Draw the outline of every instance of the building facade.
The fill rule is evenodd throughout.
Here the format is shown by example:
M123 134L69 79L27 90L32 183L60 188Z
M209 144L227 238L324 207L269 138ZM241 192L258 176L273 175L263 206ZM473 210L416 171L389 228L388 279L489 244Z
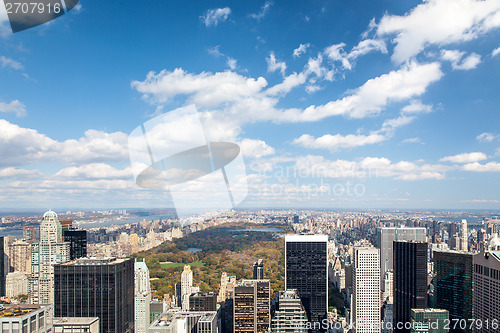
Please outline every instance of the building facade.
M49 211L44 214L40 227L40 233L39 242L31 243L31 275L29 279L29 302L32 304L53 304L54 300L54 265L69 261L70 249L70 244L62 241L62 228L56 213L52 211Z
M427 243L422 242L402 241L395 241L393 245L394 253L394 322L395 332L410 332L404 324L410 322L411 310L416 308L421 309L427 308ZM403 328L398 328L401 323Z
M304 307L312 328L315 323L319 323L327 319L328 301L328 236L324 235L285 235L285 289L296 289Z
M52 313L52 305L8 305L0 311L0 322L2 333L22 333L26 332L35 333L53 333L51 311Z
M217 311L217 295L213 292L199 292L189 295L189 311Z
M401 228L389 227L377 228L377 246L380 250L380 261L381 287L383 291L385 287L384 282L384 277L386 272L394 269L393 256L393 241L407 241L426 242L426 228L411 228L405 227Z
M475 332L487 333L494 332L498 332L498 326L493 327L492 323L498 323L500 316L500 251L483 251L474 256L473 262L474 264L473 283L474 287L473 292L473 315L477 323L481 322L484 325L479 329L475 328Z
M270 326L270 280L244 280L234 288L233 321L234 333L247 333L251 332L256 333L263 333L267 332Z
M100 333L132 333L134 329L134 263L132 258L103 258L82 258L54 266L55 278L54 282L55 292L54 312L56 317L100 317Z
M307 332L307 316L304 308L296 290L286 290L279 293L278 307L273 316L271 323L271 332L276 333L303 333Z
M149 270L145 262L134 262L134 282L135 286L134 291L134 304L135 302L134 311L135 315L134 316L135 333L146 333L150 323L150 310L151 296L150 279Z
M8 274L7 273L6 282L6 296L11 297L16 297L20 295L28 295L28 278L25 273L17 272L13 272Z
M468 321L473 319L473 264L474 254L462 251L453 251L433 251L435 276L433 281L434 287L434 292L437 308L448 310L450 320L464 320ZM449 332L473 332L468 327L464 329L452 327Z
M449 321L449 315L447 310L441 309L431 309L427 308L425 309L411 309L410 313L411 321L411 333L423 332L430 333L444 333L449 332L449 326L453 326Z
M380 333L381 312L380 281L380 250L373 247L357 247L354 249L353 292L352 317L357 333L365 332L370 333Z
M74 260L80 258L87 257L87 230L82 230L76 229L70 228L72 229L66 229L63 231L64 241L70 243L70 260Z

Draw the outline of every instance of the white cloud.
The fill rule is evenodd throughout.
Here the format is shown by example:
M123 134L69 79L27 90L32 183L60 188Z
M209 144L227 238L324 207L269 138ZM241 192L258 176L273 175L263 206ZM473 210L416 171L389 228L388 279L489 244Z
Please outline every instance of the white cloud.
M493 56L491 57L494 57L499 54L500 54L500 47L496 48L493 50L491 55Z
M228 67L232 70L235 70L237 66L237 60L233 58L228 57L227 59L227 63Z
M0 64L2 67L3 68L8 67L16 70L20 70L23 69L23 65L21 63L10 58L8 58L4 56L0 56Z
M280 97L304 81L304 77L299 74L291 76L282 83L267 90L263 89L268 85L266 79L262 77L256 79L243 76L230 71L214 73L204 72L197 74L188 73L179 68L172 72L164 70L159 73L150 72L144 81L132 81L131 86L143 94L143 98L150 102L162 104L180 95L186 97L186 103L195 103L199 109L209 108L216 115L238 126L244 123L260 121L291 122L311 122L334 116L343 116L351 118L362 118L378 115L389 103L410 100L423 94L430 84L440 79L443 74L440 69L440 63L419 64L415 62L410 62L399 69L369 80L357 89L348 92L346 97L317 106L312 105L302 110L297 108L281 109L276 107ZM305 69L305 74L318 70L320 75L325 75L320 68L307 65Z
M9 22L7 13L4 5L2 0L0 0L0 37L5 37L10 34L12 33L12 31L8 22Z
M213 26L217 26L219 22L223 22L226 21L229 16L232 10L228 7L223 8L211 9L207 11L206 15L201 17L207 27Z
M353 47L351 51L348 54L344 49L346 45L345 43L341 43L332 45L326 48L324 53L327 55L330 60L335 61L340 61L344 69L351 70L353 66L352 63L354 61L359 57L367 54L374 51L378 51L385 54L388 52L384 41L380 39L365 39L360 41L357 46Z
M367 157L362 159L358 162L354 161L340 160L331 161L326 159L322 156L309 155L300 157L296 161L295 168L299 176L307 177L326 178L356 178L387 177L400 180L411 181L429 179L434 179L439 180L445 178L445 172L451 169L450 167L441 165L434 165L404 161L394 163L390 160L386 158Z
M374 133L369 135L355 135L351 134L344 136L339 134L333 135L328 134L317 138L307 134L305 134L296 139L294 139L292 143L306 148L319 149L327 149L333 151L343 148L350 148L378 143L387 140L386 136L384 135Z
M409 105L406 106L401 109L402 113L406 114L427 113L432 111L432 105L427 105L423 104L420 100L412 100Z
M300 44L298 48L294 49L293 54L294 57L299 57L306 52L310 45L310 43L305 43L307 44Z
M467 53L456 50L441 50L441 58L444 60L450 61L453 69L462 70L468 70L473 69L477 67L477 65L481 63L481 58L477 53L473 53L466 57L463 56Z
M477 162L469 163L463 166L463 169L467 171L482 172L500 172L500 163L496 162L492 161L494 162L489 162L485 164L481 164Z
M412 138L408 138L403 140L402 143L418 143L423 144L423 143L420 138L416 137Z
M0 119L0 157L1 155L0 165L10 166L19 165L23 165L42 162L50 162L72 164L110 161L109 162L128 161L127 135L121 132L109 133L93 130L89 130L85 132L85 136L78 139L79 140L72 139L60 142L52 139L34 129L24 128L11 123L4 119Z
M15 100L8 103L0 102L0 112L3 113L15 113L17 117L22 117L26 116L26 109L25 105L21 102L17 100Z
M260 158L264 156L272 155L275 153L275 149L264 142L265 141L252 139L244 138L239 144L242 152L244 156L254 158Z
M24 179L36 177L40 176L42 174L37 170L32 170L22 169L11 167L6 167L8 168L0 169L0 178L15 179Z
M285 75L286 67L287 67L285 62L281 62L276 59L274 52L271 52L268 58L266 58L266 59L268 66L267 68L268 72L274 72L277 70L279 70L283 76Z
M93 163L77 166L72 166L64 168L58 171L55 175L56 178L71 179L133 179L132 169L129 167L122 170L117 169L107 164L103 163Z
M499 136L493 133L490 133L486 132L477 136L476 139L481 142L491 142L497 139Z
M489 31L500 27L500 2L496 0L427 0L422 3L403 16L385 14L377 26L377 32L378 36L396 35L394 41L396 45L392 57L395 62L400 63L406 61L419 53L428 45L443 45L472 40Z
M303 72L297 74L295 72L284 78L283 82L282 82L271 87L266 90L267 94L272 96L279 95L285 95L289 92L294 88L305 83L308 75Z
M456 155L444 157L439 160L442 162L463 163L468 163L475 162L487 159L487 155L481 152L473 152L469 153L464 153Z
M250 14L250 17L255 18L253 19L259 20L266 16L270 9L270 7L275 3L272 1L267 0L261 8L260 12L252 14Z

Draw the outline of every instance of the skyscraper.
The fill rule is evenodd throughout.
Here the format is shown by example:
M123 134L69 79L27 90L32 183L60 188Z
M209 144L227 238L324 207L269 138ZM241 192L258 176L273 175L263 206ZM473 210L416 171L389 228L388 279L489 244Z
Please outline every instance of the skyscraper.
M31 245L25 241L21 240L18 240L9 245L9 261L10 269L14 272L21 272L27 274L31 274Z
M134 301L135 305L134 309L135 315L135 333L146 333L150 323L150 310L151 296L150 279L149 270L145 262L135 262L134 267L134 274L135 292Z
M327 260L328 252L328 236L324 235L285 235L285 289L296 289L299 296L303 304L312 327L327 318L328 300L328 264Z
M460 227L459 238L460 238L459 242L460 246L459 245L459 250L466 251L468 251L468 233L467 222L464 218L461 222Z
M466 321L473 319L473 262L474 254L463 251L434 251L433 255L435 275L434 280L434 292L437 308L448 310L450 320L455 320L459 321L463 319ZM451 324L449 332L473 332L469 327L463 328L455 328Z
M31 243L31 275L29 279L29 300L31 304L53 304L54 300L54 265L68 261L70 257L70 244L62 241L62 228L56 213L52 211L49 211L44 214L40 227L40 233L39 242Z
M72 229L65 229L63 232L64 241L70 243L70 260L74 260L80 258L87 257L87 231L82 229L80 230L70 228Z
M217 311L217 295L213 292L199 292L189 295L189 311Z
M257 263L256 261L253 265L253 279L255 280L260 279L264 279L264 268L263 259L259 259Z
M287 290L285 291L280 291L279 296L278 307L271 322L271 332L276 333L286 333L291 332L298 333L307 332L306 326L307 320L307 316L296 290Z
M267 332L270 326L270 280L244 280L234 288L234 302L233 309L234 331L236 333L247 333L251 332L258 333L263 333Z
M394 256L394 322L395 332L410 332L405 328L400 329L396 326L400 323L409 323L411 319L411 315L410 310L415 308L424 309L427 307L427 243L422 242L400 241L393 242Z
M100 333L132 333L134 329L134 263L132 258L81 258L54 266L54 288L55 300L54 305L55 317L100 317Z
M193 287L193 273L190 265L185 265L183 271L181 275L181 286L180 284L181 289L180 293L181 301L180 303L183 311L189 311L189 297L191 294L199 291L199 287Z
M384 292L384 276L386 272L393 269L393 241L407 241L426 242L426 228L393 228L395 227L387 228L377 228L377 246L380 250L380 261L381 287Z
M380 333L381 308L380 287L380 258L379 249L372 247L356 247L354 250L353 289L352 318L356 328L357 333L363 332Z
M500 300L500 251L483 251L473 257L474 266L473 281L474 286L473 295L473 315L477 323L481 322L483 324L480 330L474 330L483 333L498 332L498 325L493 326L492 323L496 322L497 324L500 317L500 308L499 304Z
M24 226L23 229L23 239L30 243L34 241L36 241L36 230L34 226Z

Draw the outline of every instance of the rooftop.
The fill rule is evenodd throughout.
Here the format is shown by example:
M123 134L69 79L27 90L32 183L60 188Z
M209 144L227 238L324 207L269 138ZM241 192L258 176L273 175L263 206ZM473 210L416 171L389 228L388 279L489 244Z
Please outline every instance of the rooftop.
M126 258L104 257L90 257L88 258L78 258L78 259L59 264L60 265L70 266L79 265L103 265L110 264L108 265L118 264L130 259L131 258Z
M54 326L67 325L90 325L97 321L99 321L99 317L55 317L57 318L53 318L53 324Z
M27 304L14 305L6 304L0 312L0 318L11 317L20 317L28 314L35 311L39 310L45 306L43 305L25 305Z

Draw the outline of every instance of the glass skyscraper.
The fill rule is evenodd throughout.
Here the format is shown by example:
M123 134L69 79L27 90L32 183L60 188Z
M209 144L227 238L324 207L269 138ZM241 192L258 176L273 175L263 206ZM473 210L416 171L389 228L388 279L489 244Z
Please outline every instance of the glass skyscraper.
M324 235L285 235L285 289L296 289L298 294L305 309L311 326L320 325L327 318L328 296L328 269L327 254L328 236Z
M458 251L434 251L433 255L434 261L435 278L433 283L435 288L436 308L448 310L450 320L454 319L459 320L465 319L467 321L473 319L472 311L473 303L473 262L474 254L468 252ZM450 332L473 332L469 327L463 329L457 329L450 325Z
M134 261L130 258L83 258L54 266L54 309L55 317L100 317L100 333L134 333Z

